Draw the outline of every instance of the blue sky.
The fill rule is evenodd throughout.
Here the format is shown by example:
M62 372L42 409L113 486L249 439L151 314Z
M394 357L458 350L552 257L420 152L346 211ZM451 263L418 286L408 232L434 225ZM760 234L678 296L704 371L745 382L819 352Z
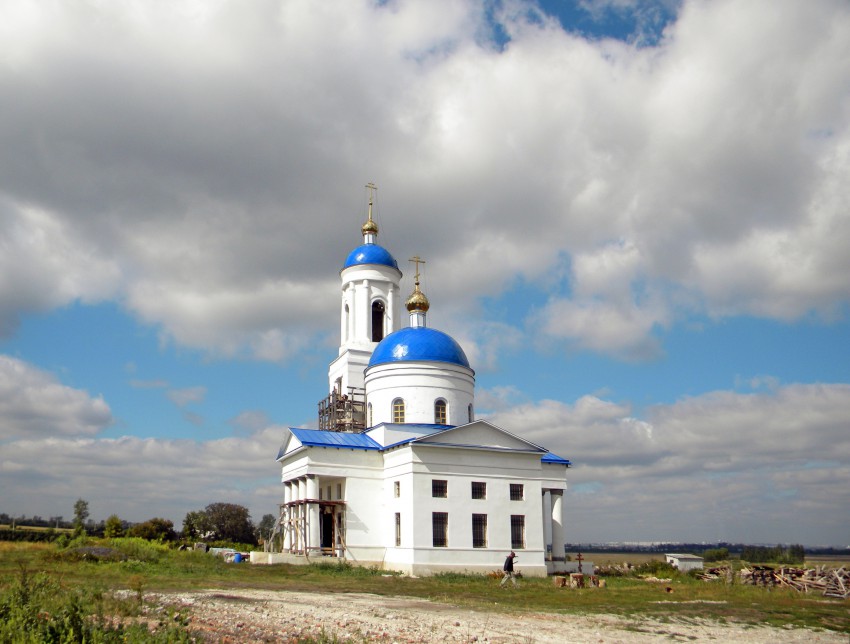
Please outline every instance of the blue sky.
M0 12L0 223L0 484L6 492L2 512L70 516L77 497L89 500L94 519L169 517L179 526L185 513L219 500L244 503L256 519L275 510L280 494L275 458L283 426L312 426L338 341L338 270L359 239L369 180L378 184L379 242L393 253L405 274L402 289L413 290L407 256L425 256L423 287L432 303L428 323L457 337L475 367L477 412L573 461L567 502L571 541L709 540L850 545L850 258L850 193L850 11L844 2L457 2L282 2L272 3L70 5L38 8L11 1Z

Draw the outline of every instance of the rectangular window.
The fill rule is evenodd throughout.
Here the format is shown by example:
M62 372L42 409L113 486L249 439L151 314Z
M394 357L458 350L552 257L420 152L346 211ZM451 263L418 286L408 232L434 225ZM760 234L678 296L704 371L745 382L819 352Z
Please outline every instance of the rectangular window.
M342 485L343 484L339 483L337 485L337 499L340 500L342 499Z
M400 513L395 513L395 543L396 547L401 546L401 524Z
M473 548L487 548L487 514L472 514L472 538Z
M448 513L442 512L432 512L432 519L433 547L448 547Z
M332 494L332 489L331 485L328 485L327 488L327 498L328 500L332 500L333 499Z
M319 491L319 500L323 500L323 490L320 486Z
M447 498L447 480L432 480L432 497L439 498Z
M525 549L525 515L511 515L511 549Z
M473 481L471 484L471 499L486 499L486 482L480 482Z
M394 485L394 497L399 498L400 496L400 482L395 480Z
M515 501L524 499L524 484L510 484L510 500Z

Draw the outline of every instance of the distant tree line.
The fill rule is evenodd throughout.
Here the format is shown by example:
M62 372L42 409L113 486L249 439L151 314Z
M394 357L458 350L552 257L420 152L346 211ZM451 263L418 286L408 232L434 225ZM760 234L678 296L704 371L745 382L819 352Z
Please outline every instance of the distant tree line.
M806 554L839 554L846 553L846 549L829 547L807 548L800 544L768 546L726 543L722 542L710 547L702 543L605 544L566 544L567 551L594 552L621 552L625 550L634 552L681 553L692 553L702 556L706 562L723 561L734 557L750 563L803 563Z
M805 551L803 545L795 544L787 547L780 545L774 547L762 546L745 546L742 550L740 556L741 560L751 563L786 563L791 564L804 562L805 558Z
M40 516L26 517L13 517L5 513L0 513L0 523L9 527L0 530L0 541L24 540L29 541L52 541L61 534L58 530L73 530L75 536L86 535L110 538L123 537L135 537L153 541L174 542L183 539L188 541L214 543L225 542L237 544L255 545L270 537L276 523L275 515L267 514L255 525L251 520L249 510L241 505L229 503L211 503L203 509L187 513L179 533L171 520L157 517L138 523L124 521L114 514L98 524L90 520L88 502L79 498L74 505L74 521L65 521L61 516L44 519ZM34 530L25 528L39 528Z

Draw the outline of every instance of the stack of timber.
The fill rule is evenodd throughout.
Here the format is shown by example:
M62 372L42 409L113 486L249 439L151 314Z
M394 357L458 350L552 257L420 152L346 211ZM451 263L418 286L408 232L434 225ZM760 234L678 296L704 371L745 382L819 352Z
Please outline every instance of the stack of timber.
M721 567L715 567L704 569L701 573L697 574L697 578L706 581L724 580L728 583L731 583L732 579L732 569L728 566L723 566Z
M752 568L745 568L740 571L740 579L743 584L772 587L787 587L802 592L819 592L825 596L845 599L850 598L850 572L843 567L836 569L829 569L822 567L806 569L785 567L774 569L767 566L752 566Z

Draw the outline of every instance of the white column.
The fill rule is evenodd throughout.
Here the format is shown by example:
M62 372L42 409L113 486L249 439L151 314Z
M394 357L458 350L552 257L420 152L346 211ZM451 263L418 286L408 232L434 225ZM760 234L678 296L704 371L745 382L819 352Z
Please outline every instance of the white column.
M292 483L287 481L284 485L284 506L281 518L284 522L282 526L283 536L283 543L282 552L288 552L291 546L291 525L289 520L291 516L291 509L288 504L292 499Z
M389 284L387 297L386 318L387 316L386 325L386 331L385 335L388 335L396 330L396 314L395 310L396 304L395 290L392 284Z
M353 289L349 283L345 290L344 298L345 302L348 307L346 338L346 344L350 343L354 337L355 331L355 311Z
M306 548L317 548L321 545L320 536L320 507L317 500L319 495L318 490L318 480L316 476L312 475L308 475L306 481L306 499L314 502L307 503L307 541Z
M304 505L300 503L294 507L294 528L295 534L293 540L296 550L304 550L304 538L303 523L305 509ZM297 482L297 491L295 500L302 501L305 497L305 493L306 483L304 478L299 478Z
M551 557L552 533L552 509L551 490L544 490L542 497L543 512L544 544L546 546L551 546L547 549L546 558L548 561Z
M553 560L559 561L563 561L565 556L565 535L563 513L563 491L553 490L551 494L552 500L551 510L552 526L552 554Z
M343 291L341 298L340 321L340 346L344 346L347 342L347 331L348 333L347 323L346 304L347 304L345 291Z
M369 316L372 314L369 306L369 296L370 288L368 279L355 286L354 301L355 329L354 337L351 339L356 343L361 343L369 341L368 331L369 327Z

